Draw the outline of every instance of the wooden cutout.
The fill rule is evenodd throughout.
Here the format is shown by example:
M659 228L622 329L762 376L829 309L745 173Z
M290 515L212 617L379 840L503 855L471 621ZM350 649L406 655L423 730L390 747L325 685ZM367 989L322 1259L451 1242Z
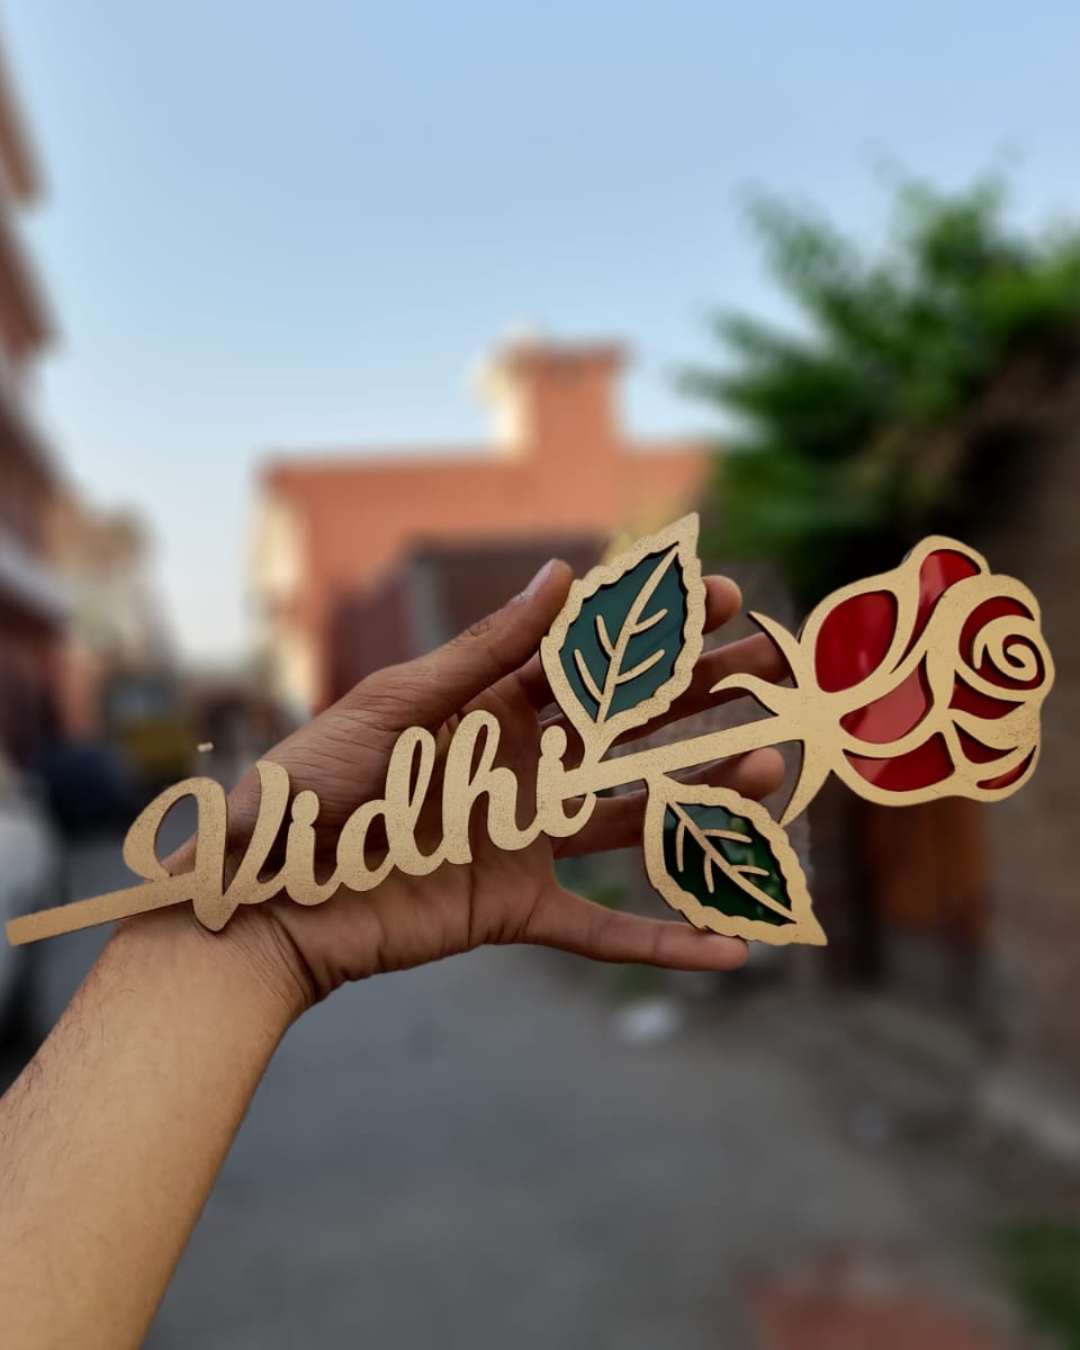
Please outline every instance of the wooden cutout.
M643 847L649 880L664 900L699 928L776 945L794 942L825 945L826 937L814 914L805 875L786 833L762 805L727 789L703 785L686 785L665 776L650 786L643 832ZM705 895L701 895L684 882L691 854L696 852L703 860ZM725 911L722 893L726 881L728 890L740 893L750 913L735 914ZM746 853L757 842L764 847L766 866L740 858L731 845ZM704 807L720 814L716 824L699 817L693 807ZM770 880L778 884L765 888Z
M796 636L765 615L751 615L788 661L790 684L774 684L746 674L726 677L711 692L748 692L768 715L757 721L610 757L615 741L661 716L689 686L702 646L706 596L696 553L698 517L691 514L575 582L541 647L541 659L556 701L583 743L580 764L566 768L567 733L556 724L541 735L534 819L523 829L517 822L519 780L497 760L501 726L489 710L472 710L447 734L413 726L400 735L390 755L383 798L358 805L339 833L334 874L319 883L314 872L314 827L320 800L308 789L291 798L287 770L267 760L257 763L261 792L257 822L237 871L226 886L227 803L223 789L209 778L191 778L164 791L137 817L124 843L124 861L144 881L131 887L15 919L6 928L14 946L188 900L206 928L221 930L240 904L257 904L282 892L298 904L319 905L343 886L364 893L396 871L426 876L446 862L471 862L470 820L478 798L486 798L488 836L501 850L522 850L540 837L567 838L585 827L600 792L641 780L648 791L642 846L649 878L663 898L697 927L776 945L827 941L812 911L806 878L782 827L808 806L831 772L869 801L899 806L957 794L991 802L1013 793L1031 776L1039 754L1040 708L1055 674L1034 597L1021 582L992 574L981 555L958 541L936 536L922 541L895 570L842 588L818 604ZM802 769L780 824L759 805L728 789L687 785L671 775L714 760L789 741L801 744ZM194 861L188 873L170 877L156 853L157 833L168 811L186 795L195 799L198 815ZM443 838L434 852L421 852L414 830L437 769L441 768ZM369 865L364 844L374 821L380 820L388 847L377 863ZM262 875L288 815L285 861L276 875Z

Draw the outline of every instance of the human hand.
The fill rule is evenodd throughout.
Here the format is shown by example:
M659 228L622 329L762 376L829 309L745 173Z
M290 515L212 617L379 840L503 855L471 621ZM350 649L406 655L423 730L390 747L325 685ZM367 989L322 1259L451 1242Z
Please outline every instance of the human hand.
M556 858L630 846L640 839L646 794L641 791L600 799L584 828L567 840L541 837L517 853L497 849L474 819L471 864L444 864L425 878L396 873L363 895L343 888L315 909L280 899L238 911L217 941L230 940L256 956L261 968L289 981L305 1006L349 980L417 965L488 943L529 942L557 947L605 961L630 961L691 970L726 970L742 964L747 953L743 941L698 931L682 921L658 921L609 909L564 889L555 873ZM378 672L263 757L286 768L293 792L312 788L321 804L316 828L326 876L333 872L333 844L346 820L359 804L382 794L390 753L401 731L418 724L439 733L442 746L464 712L482 708L496 716L502 731L498 761L516 772L526 812L532 804L542 730L562 717L544 717L552 696L535 650L563 604L572 575L565 563L553 562L540 571L526 591L452 641L425 657ZM773 644L762 635L703 654L690 686L662 720L672 722L717 702L708 692L720 678L739 671L777 679L782 673ZM707 765L688 780L732 787L745 796L760 798L780 785L784 762L776 750L760 750L740 758ZM229 836L237 845L248 838L259 809L259 780L253 769L239 783L229 798ZM739 589L725 578L706 578L706 630L716 628L738 612ZM417 827L418 843L438 839L440 824L433 792Z

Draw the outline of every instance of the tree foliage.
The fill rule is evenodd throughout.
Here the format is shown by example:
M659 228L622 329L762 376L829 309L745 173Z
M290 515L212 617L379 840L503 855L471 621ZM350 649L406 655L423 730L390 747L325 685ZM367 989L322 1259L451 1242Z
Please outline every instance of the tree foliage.
M743 314L719 314L712 323L730 358L722 371L695 369L684 374L684 387L734 415L740 431L719 461L719 548L780 559L797 588L808 598L854 575L871 561L894 559L896 546L962 516L972 476L956 457L933 452L957 418L1017 349L1074 323L1080 313L1080 231L1064 230L1028 236L1007 224L1004 191L997 181L983 181L952 195L911 181L897 188L889 243L872 257L821 217L770 198L756 200L751 211L771 271L804 320L799 332L788 332Z

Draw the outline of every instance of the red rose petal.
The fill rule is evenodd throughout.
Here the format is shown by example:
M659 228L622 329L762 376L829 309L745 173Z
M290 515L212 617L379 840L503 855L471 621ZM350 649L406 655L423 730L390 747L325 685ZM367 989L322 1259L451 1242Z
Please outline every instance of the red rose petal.
M971 666L975 639L981 630L996 619L1012 615L1030 619L1032 615L1020 602L1008 597L993 597L980 604L968 617L961 632L960 647L964 660ZM1003 689L1021 689L1037 687L1042 681L1045 674L1040 656L1035 676L1027 681L1016 680L995 666L989 658L984 659L981 665L975 668L980 676L989 682ZM1014 641L1030 647L1030 643L1025 638L1018 636Z
M981 781L977 784L981 789L994 790L1005 788L1018 781L1026 772L1030 765L1035 752L1033 750L1021 763L1012 770L998 777Z
M820 687L828 693L851 688L877 670L887 652L894 635L897 609L895 598L890 592L876 591L850 597L835 607L827 616L818 633L815 652L815 670Z
M993 698L975 690L964 681L956 679L949 707L987 720L1001 718L1012 711L1020 705L1010 701Z
M962 554L949 550L935 550L924 559L919 575L920 593L915 622L910 643L915 642L921 634L937 601L944 592L957 582L979 574L980 569L974 561Z
M862 708L850 712L841 719L841 724L845 730L863 740L872 743L887 743L909 733L926 715L930 707L930 692L922 663L908 677L887 694Z
M975 764L988 763L1001 758L1010 753L1010 750L999 750L985 745L971 736L961 728L957 728L960 743L966 757L970 762Z
M853 767L864 779L885 790L906 791L927 787L944 780L954 771L944 738L940 733L936 733L921 746L905 755L893 758L875 759L847 753L846 757Z

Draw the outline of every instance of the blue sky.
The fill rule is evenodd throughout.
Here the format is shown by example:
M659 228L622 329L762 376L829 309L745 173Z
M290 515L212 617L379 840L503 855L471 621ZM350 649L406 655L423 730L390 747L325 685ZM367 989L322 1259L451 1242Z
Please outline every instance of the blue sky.
M881 227L883 161L956 186L987 167L1008 165L1024 219L1080 212L1080 7L1062 0L1038 4L759 0L755 4L488 0L362 3L260 0L8 0L4 25L20 93L50 180L48 199L25 227L61 321L62 341L42 372L42 411L66 462L100 502L136 504L157 530L159 575L187 652L199 657L236 655L248 639L242 570L254 464L267 449L476 439L486 427L465 380L469 367L507 327L528 322L560 336L624 336L638 356L626 393L628 421L640 432L707 428L710 416L671 389L671 370L711 352L701 317L716 304L780 313L740 211L748 187L758 184L819 205L869 240Z

